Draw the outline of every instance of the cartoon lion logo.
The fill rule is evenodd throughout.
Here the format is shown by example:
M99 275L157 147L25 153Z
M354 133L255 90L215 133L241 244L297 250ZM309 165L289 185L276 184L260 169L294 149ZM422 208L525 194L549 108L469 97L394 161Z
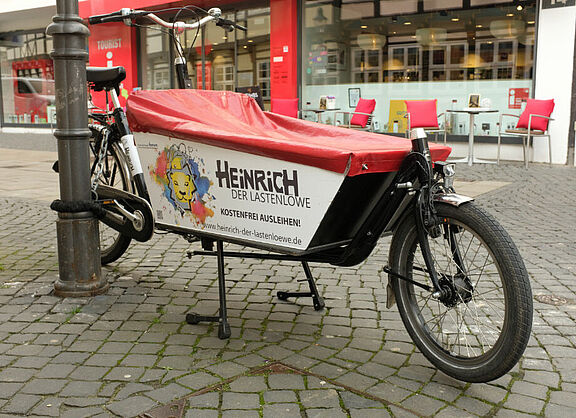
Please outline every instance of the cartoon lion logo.
M149 166L151 178L162 188L162 197L168 201L179 213L183 217L189 218L195 225L204 226L206 218L214 216L214 212L210 206L214 198L209 192L211 181L205 174L203 159L188 155L183 144L177 145L173 144L159 152L154 165Z
M196 192L197 188L195 181L195 177L190 166L188 159L183 155L178 152L177 151L170 162L170 166L166 173L169 181L169 188L171 192L171 196L173 200L179 208L187 211L191 211L191 203L194 199L194 193Z

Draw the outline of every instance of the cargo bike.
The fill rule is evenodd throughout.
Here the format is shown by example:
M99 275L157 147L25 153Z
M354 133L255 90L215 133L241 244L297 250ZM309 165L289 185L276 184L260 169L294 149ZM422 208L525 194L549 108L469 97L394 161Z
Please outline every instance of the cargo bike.
M392 235L388 264L381 269L388 276L388 308L396 303L406 329L421 352L441 371L462 381L485 382L501 377L518 362L529 340L532 317L532 299L528 276L518 250L505 230L470 198L454 193L454 165L445 162L451 148L429 143L423 130L415 129L407 139L322 125L261 111L253 98L236 93L186 89L186 64L181 55L176 64L180 90L139 91L128 97L126 114L118 101L118 88L125 75L123 67L88 68L87 77L92 90L105 91L112 102L102 113L91 113L94 209L101 222L101 248L103 264L117 260L126 250L131 240L148 241L156 229L179 234L191 242L200 241L203 249L188 254L217 257L220 306L218 316L187 315L186 322L218 321L218 337L227 338L231 335L226 313L225 258L235 257L286 260L302 263L309 287L309 292L277 292L277 298L311 297L315 310L324 309L324 301L317 288L308 263L326 263L336 266L354 266L366 260L383 236ZM92 17L90 23L147 18L176 32L199 27L211 21L230 29L238 25L221 18L219 9L211 9L207 16L193 23L168 23L148 12L125 9L116 13ZM224 251L224 241L264 251Z

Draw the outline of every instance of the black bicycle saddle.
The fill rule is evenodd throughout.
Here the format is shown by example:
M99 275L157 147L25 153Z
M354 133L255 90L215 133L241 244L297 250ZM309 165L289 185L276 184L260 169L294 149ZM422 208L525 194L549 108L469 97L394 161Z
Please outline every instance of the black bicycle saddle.
M126 78L126 72L123 66L109 67L92 67L88 66L86 69L87 73L87 81L93 84L93 89L96 91L109 90L113 88L118 89L120 82Z

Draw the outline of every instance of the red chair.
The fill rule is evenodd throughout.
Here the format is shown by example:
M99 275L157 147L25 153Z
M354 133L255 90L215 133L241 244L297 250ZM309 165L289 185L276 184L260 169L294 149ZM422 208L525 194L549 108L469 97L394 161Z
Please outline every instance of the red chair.
M348 128L374 131L373 115L376 104L376 99L364 99L360 98L354 111L352 112L335 112L335 120L338 114L347 115L348 119L347 123L345 122L339 126Z
M271 112L274 113L295 118L299 118L299 108L298 110L299 102L298 98L283 99L277 98L272 98L271 101Z
M525 109L520 116L512 114L501 114L499 119L497 161L499 165L500 158L501 136L518 136L522 138L525 167L527 168L529 159L530 143L536 137L547 137L549 149L549 165L553 164L551 155L552 151L550 136L548 132L549 121L554 120L550 117L555 105L553 99L545 100L528 99ZM502 130L503 126L503 116L514 117L519 119L515 128Z
M444 139L444 144L446 144L447 135L446 130L446 114L444 113L437 114L437 99L431 100L405 100L407 110L406 117L408 118L406 136L409 137L410 129L419 128L424 128L426 133L434 133L436 142L438 139L438 134L443 133ZM441 116L444 116L444 123L443 128L440 128L438 121Z

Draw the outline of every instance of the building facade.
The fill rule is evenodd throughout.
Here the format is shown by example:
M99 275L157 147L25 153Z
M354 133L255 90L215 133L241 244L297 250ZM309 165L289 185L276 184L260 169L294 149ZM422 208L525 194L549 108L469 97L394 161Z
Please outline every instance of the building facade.
M406 99L437 99L439 112L466 107L471 95L480 95L480 103L505 113L520 113L527 98L554 99L556 104L550 128L553 146L552 159L556 164L573 164L574 135L573 82L576 7L573 0L331 0L262 0L203 2L152 0L87 0L79 2L81 17L115 11L122 7L152 10L165 19L195 21L194 7L221 7L225 17L247 27L247 32L228 32L211 24L202 31L186 33L180 37L193 87L223 90L259 86L267 108L272 98L299 98L301 109L317 107L321 96L335 96L335 107L345 111L353 110L358 97L376 99L375 122L378 133L401 133L407 120L402 115ZM52 41L44 34L51 1L34 0L32 8L22 10L12 1L0 6L1 124L3 128L46 128L54 124L54 96L52 63L48 56ZM177 51L168 34L143 19L131 28L119 23L92 26L89 40L90 64L97 66L124 65L128 75L122 86L122 95L125 99L133 89L174 89L176 82L172 65ZM465 153L467 133L473 129L477 138L477 156L495 158L498 112L477 117L472 128L466 115L450 114L446 126L456 154ZM512 141L503 145L503 159L522 160L521 143ZM547 144L535 141L535 161L548 161ZM342 122L328 111L323 117L326 123Z

